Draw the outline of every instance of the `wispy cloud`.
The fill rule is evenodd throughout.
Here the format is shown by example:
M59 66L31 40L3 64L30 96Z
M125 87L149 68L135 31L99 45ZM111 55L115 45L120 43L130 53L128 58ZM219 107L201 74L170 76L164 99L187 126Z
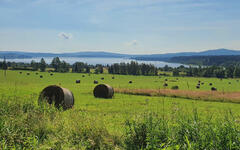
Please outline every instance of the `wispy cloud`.
M135 46L139 45L139 42L137 40L133 40L124 44L127 46Z
M71 33L66 33L62 32L58 34L59 37L63 39L66 39L67 40L72 38L73 37Z

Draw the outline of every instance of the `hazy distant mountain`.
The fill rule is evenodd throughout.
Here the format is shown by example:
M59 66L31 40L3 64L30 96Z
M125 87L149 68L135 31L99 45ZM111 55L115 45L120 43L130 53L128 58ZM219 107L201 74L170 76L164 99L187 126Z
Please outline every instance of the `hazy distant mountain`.
M162 54L142 55L133 55L114 53L100 51L98 52L84 52L64 53L57 53L59 54L53 53L38 53L30 52L10 51L0 51L0 58L3 58L4 56L8 59L21 58L25 58L44 57L92 57L112 58L130 58L138 60L142 60L161 61L166 61L173 57L184 56L210 56L229 55L240 55L240 51L236 50L221 49L218 49L214 50L210 50L199 52L191 52L171 53Z
M138 60L142 60L161 61L166 61L170 59L171 58L181 56L214 56L231 55L240 55L240 50L235 50L221 49L218 49L214 50L210 50L199 52L186 52L174 53L158 54L146 55L134 57L134 59Z
M4 56L8 59L12 59L17 58L21 59L22 58L26 58L43 57L94 57L111 58L129 58L135 56L137 55L117 54L119 53L100 52L102 51L96 52L84 52L66 53L57 53L59 54L53 53L38 53L28 52L10 51L0 51L0 58L3 58Z

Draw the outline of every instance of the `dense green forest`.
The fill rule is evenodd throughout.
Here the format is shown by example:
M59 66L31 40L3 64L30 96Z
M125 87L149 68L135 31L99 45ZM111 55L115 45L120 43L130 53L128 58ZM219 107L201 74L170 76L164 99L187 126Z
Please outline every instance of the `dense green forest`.
M173 57L168 60L170 62L186 64L198 65L209 66L228 66L240 63L240 55L223 55L221 56L183 56Z

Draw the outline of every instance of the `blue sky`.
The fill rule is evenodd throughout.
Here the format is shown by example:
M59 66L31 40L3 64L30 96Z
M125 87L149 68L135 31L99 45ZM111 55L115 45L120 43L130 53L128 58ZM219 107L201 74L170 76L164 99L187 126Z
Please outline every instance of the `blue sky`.
M9 50L29 51L38 52L65 52L88 51L102 51L123 53L136 54L146 54L191 51L199 51L211 49L224 48L240 50L240 0L0 0L0 51Z

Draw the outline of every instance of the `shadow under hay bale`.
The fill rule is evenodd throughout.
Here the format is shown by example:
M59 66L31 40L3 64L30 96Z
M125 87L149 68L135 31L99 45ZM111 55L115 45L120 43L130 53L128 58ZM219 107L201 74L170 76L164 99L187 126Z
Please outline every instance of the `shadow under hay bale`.
M80 80L76 80L77 85L79 82L80 84Z
M65 88L59 87L61 86L54 85L50 85L42 90L42 92L41 92L38 100L39 104L44 101L46 101L50 104L54 104L56 108L60 108L61 107L65 110L73 107L74 103L74 97L71 91Z
M165 82L163 86L166 87L169 85L166 83Z
M98 81L96 80L94 80L94 84L98 84Z
M129 80L129 84L132 84L134 82L130 81Z
M218 90L214 87L212 87L211 89L212 91L216 91Z
M40 74L40 78L43 78L42 74L41 76Z
M94 88L94 89L93 93L95 97L100 98L112 98L114 94L114 89L110 86L106 84L100 84L98 85Z

